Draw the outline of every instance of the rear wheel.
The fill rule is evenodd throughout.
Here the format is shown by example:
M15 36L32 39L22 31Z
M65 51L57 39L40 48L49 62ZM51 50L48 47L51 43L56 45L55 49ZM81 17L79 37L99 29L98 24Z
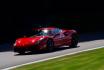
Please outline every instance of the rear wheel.
M54 44L53 40L48 40L47 43L47 51L51 52L51 50L52 52L54 48Z
M72 37L71 42L71 44L72 45L68 46L72 48L77 47L78 41L78 35L77 34L73 34Z

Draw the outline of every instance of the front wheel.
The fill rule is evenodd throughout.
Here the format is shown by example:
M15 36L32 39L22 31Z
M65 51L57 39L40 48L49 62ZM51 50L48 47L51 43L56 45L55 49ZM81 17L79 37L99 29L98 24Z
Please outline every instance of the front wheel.
M53 40L48 40L47 43L47 51L51 52L51 50L52 52L54 48L54 44Z
M20 51L17 53L21 54L25 54L25 51Z
M71 44L72 45L68 46L72 48L77 47L78 41L78 35L77 34L73 34L72 37L71 42Z

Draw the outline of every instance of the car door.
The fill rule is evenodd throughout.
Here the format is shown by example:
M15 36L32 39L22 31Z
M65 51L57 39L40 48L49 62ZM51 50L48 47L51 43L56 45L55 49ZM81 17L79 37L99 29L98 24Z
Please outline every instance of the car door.
M71 42L71 38L70 34L71 36L70 32L65 32L63 33L65 36L63 40L65 45L69 45L69 43Z
M56 46L60 46L62 44L62 40L60 32L58 35L57 33L54 37L54 45Z
M63 34L62 36L61 31L63 30L56 28L52 30L54 37L55 46L58 46L63 44L63 41L62 43L63 39Z

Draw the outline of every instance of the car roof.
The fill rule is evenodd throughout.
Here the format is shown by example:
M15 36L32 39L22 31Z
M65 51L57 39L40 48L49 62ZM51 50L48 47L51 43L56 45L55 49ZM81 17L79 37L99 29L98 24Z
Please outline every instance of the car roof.
M56 28L54 27L46 27L44 28L40 28L42 29L46 29L51 30Z
M56 29L56 27L43 27L39 28L34 28L34 30L41 30L48 29L49 30Z

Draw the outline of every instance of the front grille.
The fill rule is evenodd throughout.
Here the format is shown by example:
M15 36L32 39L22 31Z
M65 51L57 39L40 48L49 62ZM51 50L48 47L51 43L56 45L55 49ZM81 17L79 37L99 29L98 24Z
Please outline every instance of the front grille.
M19 46L14 47L14 52L23 51L31 51L35 50L33 51L38 50L38 45L33 45L31 46L27 46L23 47Z

